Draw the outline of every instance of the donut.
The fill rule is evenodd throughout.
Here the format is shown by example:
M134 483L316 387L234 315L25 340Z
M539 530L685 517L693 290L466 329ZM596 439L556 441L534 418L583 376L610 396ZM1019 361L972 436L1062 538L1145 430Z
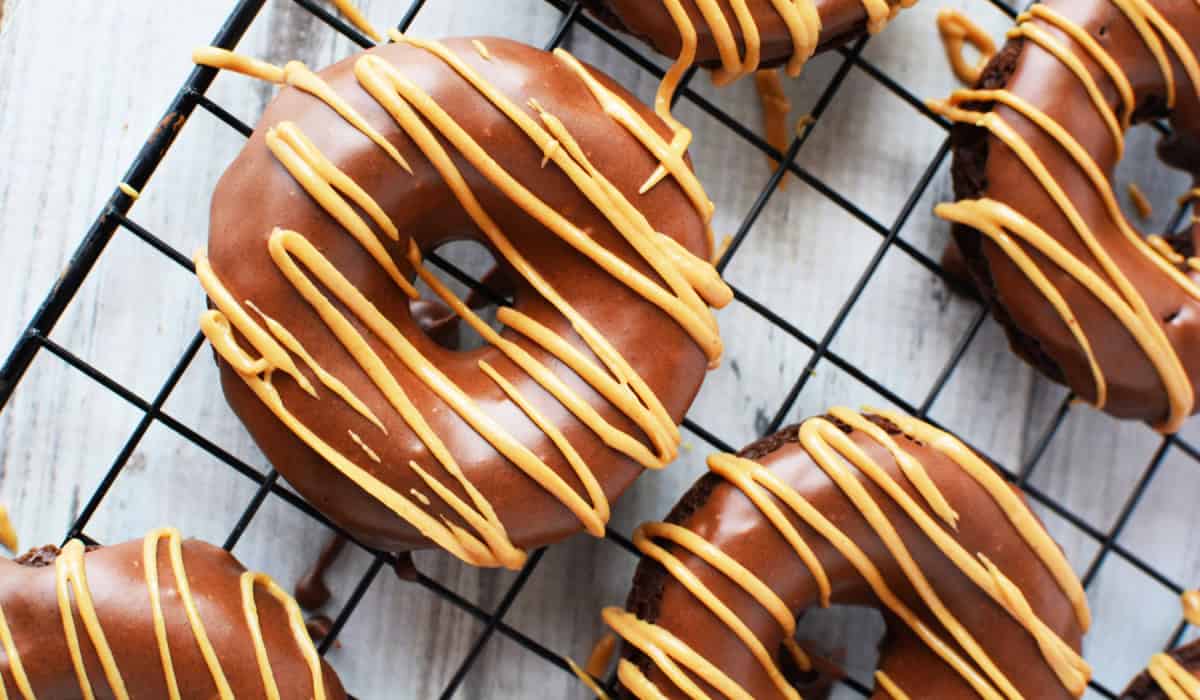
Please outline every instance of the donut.
M1193 642L1190 644L1170 652L1157 654L1152 657L1146 669L1133 680L1120 696L1120 700L1197 700L1200 696L1200 642Z
M1171 119L1174 137L1159 150L1169 165L1196 171L1195 137L1200 127L1200 65L1195 52L1200 40L1200 8L1195 3L1142 0L1047 0L1021 15L1007 42L983 72L975 86L929 106L953 123L955 202L938 205L936 213L949 222L979 290L1005 328L1014 351L1048 377L1069 387L1076 396L1117 417L1145 421L1165 433L1175 432L1196 409L1195 384L1200 372L1200 262L1194 258L1196 231L1176 237L1144 236L1121 212L1111 177L1123 153L1126 130L1133 124L1160 117Z
M1079 655L1081 637L1091 622L1084 591L1063 554L1019 495L992 467L953 436L902 413L836 408L749 445L738 454L715 454L708 459L709 469L662 522L644 524L635 532L634 542L643 555L625 608L604 609L603 619L625 642L617 674L626 698L800 698L794 684L812 664L793 638L796 618L810 608L836 604L874 607L883 614L888 630L881 644L875 698L1079 698L1090 680L1090 669Z
M606 24L640 38L660 53L678 61L670 73L680 78L693 64L712 69L714 81L720 86L762 69L784 66L791 77L798 76L805 64L815 53L844 43L867 32L878 34L901 9L916 5L915 0L585 0L584 5Z
M1145 670L1133 679L1121 695L1119 700L1200 700L1200 640L1171 651L1152 656ZM1183 593L1180 600L1185 621L1193 626L1200 625L1200 591L1190 590Z
M50 546L34 549L12 561L0 558L0 698L53 698L63 700L102 698L164 698L201 700L243 698L343 700L347 697L336 675L318 655L297 604L265 574L249 572L225 550L197 540L184 540L177 530L163 528L124 544L92 548L74 539L60 549Z
M644 468L661 468L675 458L681 441L678 426L709 368L717 365L723 348L713 310L733 297L710 262L712 205L685 157L670 148L670 127L606 76L561 50L550 53L498 37L423 41L392 32L394 40L315 73L296 61L281 67L215 49L197 50L195 61L285 84L213 194L208 247L194 261L211 306L199 323L219 357L224 394L268 459L308 500L362 543L395 552L435 546L477 566L520 568L530 548L554 542L581 529L602 537L612 502ZM513 297L497 310L498 332L421 262L444 242L474 240L492 252L498 269L487 278ZM420 296L417 281L487 342L468 351L447 349L428 337L411 309ZM661 164L670 177L643 193L638 186Z
M662 55L675 58L675 63L665 74L654 101L657 114L674 128L673 148L681 154L691 142L691 131L671 116L671 103L689 69L695 65L711 69L713 82L720 87L752 73L756 75L756 87L763 106L764 130L768 143L780 152L786 150L789 131L787 121L791 108L775 67L784 66L789 77L797 77L813 54L839 45L866 32L879 33L900 10L915 5L918 0L584 0L583 5L607 25L643 39ZM660 167L645 185L652 186L667 173ZM802 119L795 132L807 127Z

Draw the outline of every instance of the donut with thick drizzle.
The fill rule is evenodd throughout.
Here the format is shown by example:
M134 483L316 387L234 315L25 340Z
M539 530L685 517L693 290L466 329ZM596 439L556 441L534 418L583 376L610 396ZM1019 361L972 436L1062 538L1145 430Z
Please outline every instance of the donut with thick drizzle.
M14 562L0 559L0 700L127 698L161 697L176 700L250 697L337 700L347 697L334 673L319 657L306 630L300 607L266 575L247 571L227 552L197 540L183 540L176 530L160 528L141 540L90 550L74 539L63 548L35 550Z
M1124 152L1124 135L1131 124L1153 117L1170 117L1175 138L1162 153L1174 165L1200 172L1200 161L1189 157L1200 123L1200 7L1194 3L1141 0L1052 0L1032 6L1009 34L1010 42L992 61L976 86L930 106L955 123L955 183L960 202L937 206L938 215L951 222L980 287L1007 328L1015 350L1048 375L1063 382L1083 398L1117 417L1141 419L1172 433L1196 410L1195 382L1200 373L1200 293L1192 259L1196 230L1187 242L1144 237L1122 214L1112 183L1113 170Z
M952 436L912 418L889 411L857 412L839 407L750 446L739 455L720 454L709 457L710 470L663 523L649 523L636 530L634 541L643 554L627 609L607 608L603 616L627 645L618 673L625 693L638 698L799 698L786 667L804 668L802 659L795 662L795 619L809 607L834 604L873 606L883 612L889 630L882 645L876 697L1078 698L1085 690L1091 670L1077 652L1091 618L1082 586L1059 549L1017 493L991 467Z
M665 124L608 79L561 50L551 55L504 39L420 40L394 34L395 43L360 54L317 74L295 61L282 68L214 49L197 50L196 61L290 85L268 108L259 127L214 194L209 248L195 263L212 305L200 323L221 359L225 393L270 460L316 505L371 545L402 550L435 544L474 565L520 567L527 548L555 541L580 528L603 535L611 501L642 469L663 467L678 453L680 420L705 373L721 356L721 342L710 306L724 306L733 296L709 262L711 203ZM496 332L462 299L423 267L423 253L458 238L476 240L492 251L516 294L496 315L504 329ZM416 277L484 339L485 347L465 353L440 348L420 331L409 312ZM637 186L660 165L670 182L643 194Z
M676 60L666 73L655 98L656 112L673 128L672 149L681 154L691 142L691 132L671 116L671 103L687 71L696 64L712 70L714 84L723 85L757 72L756 84L764 107L764 130L770 144L781 152L787 149L787 116L791 107L782 91L778 75L770 69L783 64L788 75L796 78L813 54L838 45L865 32L879 33L901 9L914 6L918 0L583 0L606 23L645 39L659 52ZM643 191L652 187L667 173L660 167L643 186Z

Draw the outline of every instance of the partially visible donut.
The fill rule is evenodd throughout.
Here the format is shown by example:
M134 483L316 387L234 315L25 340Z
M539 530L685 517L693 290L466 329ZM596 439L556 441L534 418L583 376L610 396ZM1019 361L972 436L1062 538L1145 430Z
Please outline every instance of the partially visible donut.
M396 42L355 55L317 74L295 61L282 68L213 49L197 50L196 60L286 84L214 192L208 250L197 257L198 273L214 307L201 324L219 355L225 396L273 464L314 505L368 544L397 552L436 545L477 566L520 567L528 548L554 542L582 528L602 536L611 503L644 468L660 468L677 456L680 421L723 347L710 306L724 306L733 296L711 265L710 202L684 156L671 150L669 127L612 80L561 50L551 54L499 37L426 41L395 34ZM492 251L500 270L486 280L514 299L498 312L499 334L421 264L425 253L454 240L475 240ZM423 333L410 305L417 275L488 344L462 353L441 347ZM638 187L661 165L670 178L643 194Z
M1157 654L1153 656L1146 670L1135 678L1120 696L1120 700L1200 700L1200 640L1167 653Z
M678 60L677 69L680 74L695 63L715 70L714 80L723 84L761 69L784 65L793 77L799 74L805 64L815 53L841 44L854 37L881 31L900 9L914 6L917 0L584 0L584 4L605 22L644 40L661 54Z
M643 524L634 540L643 553L626 609L608 608L603 617L627 644L618 673L625 695L641 698L799 698L792 686L808 662L793 640L796 616L818 605L872 606L883 613L888 629L880 648L876 698L1070 698L1083 694L1091 672L1077 652L1091 618L1083 589L1062 553L1016 491L996 471L954 437L910 417L887 411L861 413L838 408L750 445L738 455L716 455L709 458L710 473L697 482L662 523Z
M74 539L60 550L51 546L35 549L14 561L0 559L0 698L52 698L56 700L168 698L180 700L309 698L315 700L343 700L347 697L335 673L322 661L308 636L299 606L265 574L247 572L228 552L203 542L183 539L176 530L164 529L151 532L144 539L92 549Z
M673 149L681 154L691 142L691 131L671 116L671 103L686 73L694 64L712 69L714 84L724 85L756 72L756 85L763 104L764 132L769 143L780 152L786 149L789 131L787 119L791 106L782 87L778 72L769 69L785 64L788 75L795 78L815 53L838 46L867 32L878 33L901 9L913 6L918 0L584 0L584 5L605 23L641 38L662 54L676 60L666 73L656 95L655 108L658 115L674 128ZM666 173L660 168L645 184L651 188Z
M1123 152L1125 131L1134 123L1160 117L1170 118L1175 137L1159 151L1170 165L1200 172L1200 158L1194 158L1200 127L1200 5L1182 0L1046 0L1021 16L1007 43L986 68L975 89L957 91L949 100L930 105L955 123L954 183L959 202L937 206L937 214L949 221L981 291L1005 327L1014 350L1043 373L1114 416L1150 422L1164 432L1175 432L1196 409L1195 384L1200 375L1200 260L1194 259L1197 228L1184 238L1145 237L1122 215L1112 184L1113 171Z

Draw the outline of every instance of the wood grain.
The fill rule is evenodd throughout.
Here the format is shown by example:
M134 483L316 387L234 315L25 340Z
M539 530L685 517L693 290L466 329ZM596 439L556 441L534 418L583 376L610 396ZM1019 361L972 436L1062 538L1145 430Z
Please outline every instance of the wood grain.
M234 3L227 0L126 2L20 2L9 6L0 41L0 243L11 268L0 279L0 348L10 348L190 67L190 48L206 42ZM883 239L871 226L893 227L946 133L862 71L854 69L796 160L816 182L850 197L869 223L795 178L765 206L728 272L729 281L819 342ZM141 415L135 408L44 352L0 418L0 493L25 544L58 540L102 479ZM149 401L193 338L203 298L191 275L120 230L52 337ZM940 279L893 246L851 310L829 349L914 405L920 405L978 312L975 303L953 294ZM359 698L434 698L463 660L482 625L468 614L384 570L374 582L330 658ZM159 422L140 441L87 532L101 541L127 540L163 523L220 543L254 495L254 485ZM930 414L1014 469L1030 456L1064 398L1064 390L1042 381L1008 352L999 329L985 322ZM737 303L720 315L729 355L706 383L691 415L695 421L736 446L764 431L813 351L745 306ZM550 649L582 659L601 632L599 609L623 601L635 561L614 546L578 536L548 553L505 621ZM1150 430L1079 408L1071 410L1030 482L1102 532L1108 530L1159 444ZM199 110L133 209L131 218L186 254L205 243L209 193L243 138ZM1100 681L1116 687L1166 641L1180 617L1175 597L1134 567L1111 556L1090 592L1098 621L1087 648ZM1200 540L1190 526L1200 489L1195 463L1176 450L1167 455L1121 541L1180 584L1194 584L1200 567ZM869 44L863 55L921 98L944 95L955 86L936 39L934 13L943 5L966 9L999 37L1009 20L981 0L926 1ZM685 99L677 111L695 130L694 164L719 207L715 228L732 233L751 209L770 176L761 154ZM488 3L430 0L411 30L418 35L498 34L540 44L552 33L560 14L541 0ZM501 635L490 641L457 698L588 697L576 681ZM235 550L244 561L289 583L299 576L326 538L324 530L276 497L269 497ZM165 411L258 470L269 468L220 396L210 352L202 348L165 405ZM240 47L249 54L277 62L297 58L319 67L352 53L353 46L291 2L272 0ZM645 476L616 507L613 527L626 534L641 520L660 517L702 470L707 445L686 432L683 456L667 472ZM873 614L834 612L809 616L801 634L829 650L846 648L850 670L867 679L881 623ZM1153 135L1138 131L1117 183L1138 182L1157 206L1149 230L1161 229L1186 181L1152 162ZM438 553L417 553L419 569L488 612L498 604L515 574L470 569ZM825 358L786 417L793 421L832 404L886 404L885 399ZM949 198L948 162L942 162L902 228L902 242L936 260L948 232L931 214L932 204ZM628 60L577 28L567 46L648 99L655 82ZM235 75L221 75L209 95L236 115L252 124L276 89ZM759 111L749 82L718 92L700 76L692 87L748 128L758 131ZM811 110L843 58L820 56L788 90L800 114ZM1042 507L1047 523L1082 572L1098 551L1095 540ZM370 562L358 551L342 559L332 577L336 612ZM384 26L408 7L402 0L362 0L367 16Z

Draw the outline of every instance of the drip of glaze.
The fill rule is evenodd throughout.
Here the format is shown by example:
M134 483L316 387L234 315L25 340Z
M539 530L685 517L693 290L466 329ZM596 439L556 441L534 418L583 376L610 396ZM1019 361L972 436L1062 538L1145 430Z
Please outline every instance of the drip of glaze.
M86 574L86 549L80 540L72 540L63 547L55 560L56 592L65 639L83 699L92 700L96 697L83 660L83 647L75 621L76 615L81 620L90 645L97 657L107 684L116 699L126 700L130 697L113 653L99 619ZM235 697L221 667L219 655L213 647L200 616L185 567L181 537L177 530L165 528L148 533L143 541L143 570L162 669L171 700L180 700L179 683L174 668L163 609L163 596L159 581L159 548L163 539L167 541L169 562L176 587L173 597L184 609L193 638L210 672L219 700L231 700ZM322 664L305 630L299 606L265 574L245 572L240 579L243 611L268 700L281 700L262 635L255 597L256 588L262 588L285 608L293 636L311 671L314 700L325 700ZM25 700L36 700L3 612L0 608L0 639L14 683ZM5 684L0 681L0 700L8 700Z
M866 553L796 491L756 462L725 454L710 456L709 468L745 494L790 543L817 583L823 606L829 604L829 581L824 569L779 504L826 538L856 569L887 608L984 698L1017 698L1021 696L989 656L944 605L891 524L850 467L854 467L891 497L961 572L1026 629L1065 688L1077 697L1083 693L1090 677L1090 667L1034 613L1020 590L985 557L974 558L876 463L828 418L812 418L801 425L798 440L816 464L834 481L881 538L910 583L937 620L969 656L965 659L894 594ZM647 523L635 531L634 545L660 565L729 628L763 667L783 697L798 698L769 651L687 565L655 541L666 541L700 559L734 582L776 619L790 647L795 623L790 610L768 586L738 562L685 527L664 523ZM1091 621L1082 587L1058 548L1025 505L990 467L953 437L911 417L886 411L867 411L896 425L908 438L926 444L951 460L993 497L1022 538L1047 567L1074 608L1084 630ZM706 697L689 677L689 671L730 698L749 698L748 692L667 629L643 621L619 608L607 608L602 615L611 628L628 643L640 650L689 698ZM952 525L948 504L918 462L884 431L858 412L836 407L829 414L887 449L931 509ZM624 686L638 698L663 698L662 693L636 665L623 660L617 673ZM894 699L908 697L885 676L879 683Z
M378 30L372 25L361 10L352 0L331 0L333 4L342 15L353 25L377 43L383 41L382 36Z
M996 53L996 44L985 30L960 11L948 8L940 10L937 17L937 26L948 60L955 75L964 85L975 85L981 76L984 68ZM980 54L974 66L967 62L963 50L968 43Z
M877 670L875 674L877 685L881 689L893 700L910 700L909 696L882 670Z
M19 540L15 529L9 517L8 511L4 506L0 505L0 546L2 546L15 555L19 550Z
M326 575L344 550L347 540L343 535L333 533L308 571L299 579L294 588L294 596L297 602L306 610L317 610L328 603L332 595L325 581Z
M662 404L624 357L546 281L513 245L482 207L451 158L439 135L512 201L604 270L676 320L716 364L722 347L710 306L724 306L733 295L710 264L654 229L644 215L589 160L564 123L531 100L538 122L442 44L392 34L394 38L437 56L515 123L606 217L666 284L667 289L599 244L523 186L433 100L393 65L369 54L354 64L359 83L396 121L436 169L491 244L534 289L564 315L602 364L603 368L536 320L514 309L499 309L498 320L560 359L648 435L653 452L633 436L614 427L534 356L490 328L469 306L423 267L419 249L409 240L407 261L444 303L554 397L611 448L650 468L662 467L676 456L681 435ZM521 395L513 383L484 361L478 366L553 443L582 482L585 500L535 454L506 432L425 357L300 232L276 230L268 243L275 263L467 496L466 501L421 465L409 464L428 487L465 521L475 534L426 512L430 499L414 493L415 503L324 441L287 410L272 382L275 369L305 382L285 348L295 353L330 389L362 414L365 406L304 353L293 336L251 305L267 324L265 329L241 308L202 253L196 259L198 276L216 308L202 316L201 325L210 342L281 421L327 461L436 544L474 565L519 568L527 556L512 543L487 499L473 485L364 337L322 290L322 286L433 391L505 457L575 514L590 534L603 535L610 507L593 471L557 427ZM272 153L318 204L340 223L412 299L417 294L358 210L363 212L394 241L400 235L385 212L363 189L333 164L295 124L285 122L269 129L265 139ZM608 115L629 130L675 177L703 217L711 216L711 203L685 161L646 121L565 51L555 55L576 74ZM233 54L199 52L197 58L271 80L279 74ZM359 121L344 100L309 72L310 91L357 127ZM240 332L261 357L254 360L238 343L232 331ZM361 437L350 437L375 463L383 463Z
M604 675L616 650L617 637L611 634L606 634L594 644L585 667L581 668L570 658L566 659L568 666L579 679L595 696L599 700L609 700L609 696L596 680Z
M1200 626L1200 590L1187 590L1181 596L1181 604L1185 620L1190 624L1194 626Z
M314 615L306 620L306 629L309 635L315 643L319 643L329 636L332 630L334 623L332 619L326 615Z
M784 91L779 70L762 70L755 73L755 84L762 105L764 134L768 143L782 154L787 150L789 137L788 117L792 109L791 103ZM767 160L772 172L782 164L769 156ZM786 176L779 181L780 190L784 188Z
M1130 182L1127 187L1127 191L1129 195L1130 199L1140 218L1144 220L1149 219L1153 214L1154 209L1152 204L1139 186L1135 182Z

